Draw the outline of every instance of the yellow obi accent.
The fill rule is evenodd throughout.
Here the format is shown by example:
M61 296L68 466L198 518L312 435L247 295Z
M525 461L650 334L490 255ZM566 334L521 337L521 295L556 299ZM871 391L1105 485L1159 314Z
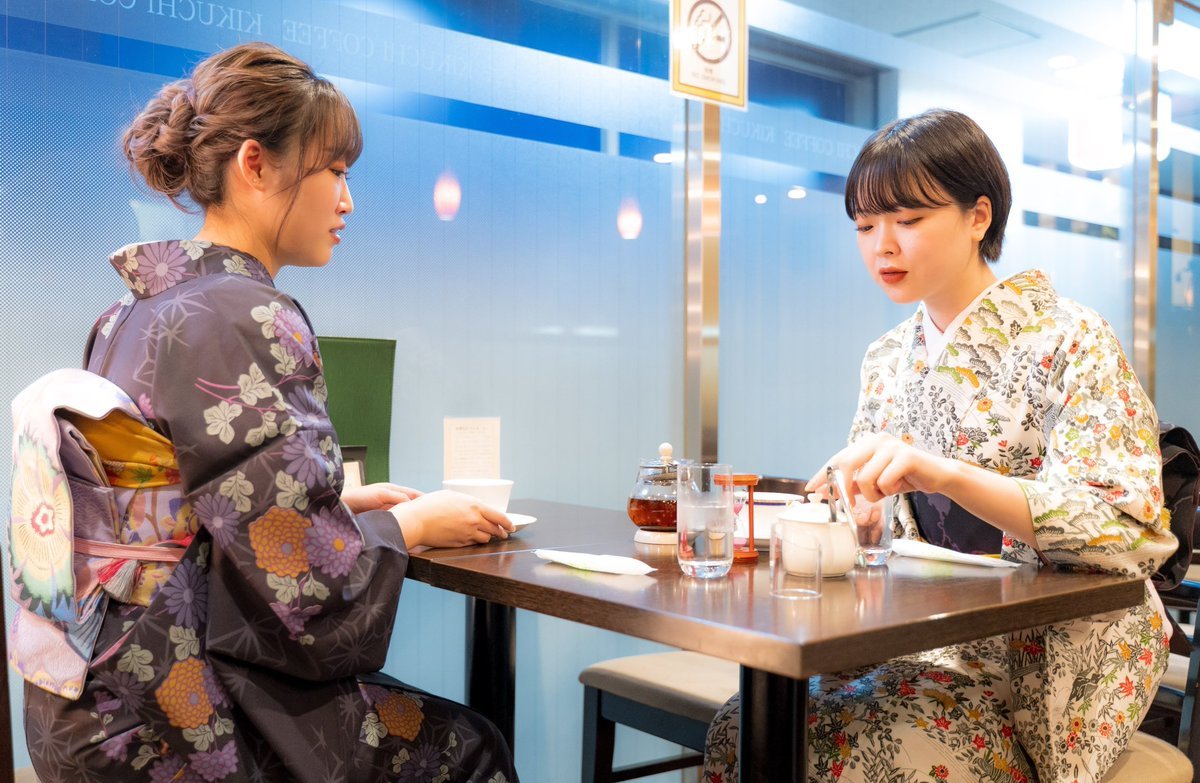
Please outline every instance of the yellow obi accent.
M114 411L102 419L96 420L67 413L66 416L101 456L105 475L113 486L131 488L150 488L179 484L178 466L173 445L159 433L122 412Z
M136 541L148 546L159 541L180 540L197 532L200 525L189 504L183 504L174 515L168 512L169 500L178 496L179 472L173 444L159 433L118 409L99 420L63 412L98 454L104 474L113 487L135 490L121 516L118 537L124 542ZM143 562L138 569L134 585L126 603L147 606L172 573L175 564Z

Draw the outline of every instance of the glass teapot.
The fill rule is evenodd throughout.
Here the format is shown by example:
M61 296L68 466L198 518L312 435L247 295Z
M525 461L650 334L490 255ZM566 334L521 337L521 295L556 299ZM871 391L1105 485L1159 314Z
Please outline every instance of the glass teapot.
M630 494L627 507L629 517L637 527L643 530L674 533L676 529L676 492L677 464L672 457L673 449L670 443L662 443L659 447L659 458L641 460L636 482Z

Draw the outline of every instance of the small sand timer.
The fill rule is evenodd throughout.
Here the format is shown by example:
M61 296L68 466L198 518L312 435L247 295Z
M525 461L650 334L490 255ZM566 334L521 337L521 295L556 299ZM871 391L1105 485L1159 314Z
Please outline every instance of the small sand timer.
M754 525L754 488L762 476L755 474L735 474L729 478L734 494L734 512L735 518L740 515L741 505L738 496L738 489L744 486L746 493L746 498L744 502L747 508L748 531L745 539L735 539L734 546L734 563L755 563L758 559L758 552L755 546Z

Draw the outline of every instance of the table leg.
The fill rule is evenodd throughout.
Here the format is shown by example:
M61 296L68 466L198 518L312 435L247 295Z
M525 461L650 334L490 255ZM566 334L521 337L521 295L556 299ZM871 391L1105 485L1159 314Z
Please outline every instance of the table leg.
M467 705L491 720L497 727L508 742L510 749L514 749L515 703L515 609L481 599L466 597L466 679Z
M741 666L741 711L739 737L739 766L741 783L803 783L806 779L807 762L806 755L808 692L808 679L796 679Z

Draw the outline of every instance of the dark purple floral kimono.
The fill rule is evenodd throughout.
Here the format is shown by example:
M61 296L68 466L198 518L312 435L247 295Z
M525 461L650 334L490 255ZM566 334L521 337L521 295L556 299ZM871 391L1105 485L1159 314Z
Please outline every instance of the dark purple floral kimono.
M174 445L182 494L166 518L142 512L136 495L124 511L120 539L133 544L193 538L181 562L141 588L144 602L109 602L80 699L71 701L28 684L26 727L30 753L42 783L117 781L233 783L237 781L404 781L516 783L508 747L492 725L462 706L401 685L376 673L384 662L408 555L395 518L383 510L353 515L339 498L343 480L339 445L326 412L326 388L314 334L299 304L277 290L260 262L232 249L202 242L170 241L128 246L110 258L131 292L99 319L88 344L86 367L124 389L150 424Z

